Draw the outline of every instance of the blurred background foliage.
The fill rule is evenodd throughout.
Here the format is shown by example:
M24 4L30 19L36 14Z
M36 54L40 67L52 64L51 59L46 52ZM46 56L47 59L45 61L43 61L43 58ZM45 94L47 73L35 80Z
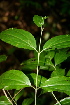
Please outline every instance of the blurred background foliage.
M36 15L44 16L48 16L49 18L45 20L44 29L42 39L42 46L46 41L52 37L59 35L61 35L70 34L70 0L0 0L0 32L4 30L12 27L14 28L18 28L31 32L34 36L37 42L37 46L38 45L40 36L40 28L37 27L33 22L33 16ZM6 61L0 63L0 75L4 72L11 69L17 69L21 70L22 68L22 66L20 65L22 62L34 57L34 51L31 51L17 48L6 43L0 40L0 55L2 55L4 54L8 56ZM55 101L51 95L51 93L46 93L40 97L38 101L38 105L46 105L47 102L47 105L52 105L56 102ZM23 96L19 99L18 104L19 105L21 104L22 97L24 98L28 97L29 94L32 95L33 98L34 96L32 89L25 89ZM70 58L67 59L67 60L63 62L61 67L64 69L65 67L67 71L68 70L70 69ZM60 99L62 98L67 95L63 93L59 93L55 92L55 93L59 100ZM52 71L48 71L44 70L46 71L41 71L41 74L45 75L45 77L49 77L49 76L51 72ZM34 70L30 71L31 72L36 72L35 68ZM0 95L3 95L2 91L0 91ZM29 71L24 71L22 72L29 73ZM42 98L42 102L41 100Z

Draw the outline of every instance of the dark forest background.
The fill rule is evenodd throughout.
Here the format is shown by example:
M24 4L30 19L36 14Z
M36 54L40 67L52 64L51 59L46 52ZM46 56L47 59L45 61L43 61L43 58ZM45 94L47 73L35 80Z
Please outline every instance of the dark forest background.
M11 28L18 28L31 32L34 36L37 41L37 45L39 43L40 33L40 28L39 28L34 24L33 20L33 16L35 15L44 16L48 16L49 18L45 20L43 35L42 40L42 44L43 44L49 39L55 36L60 35L70 34L70 0L0 0L0 32L6 29ZM22 61L24 61L28 59L33 57L33 51L26 50L17 48L6 43L0 40L0 55L4 54L8 56L7 60L1 63L0 64L0 75L4 72L11 69L17 69L21 70L21 65ZM42 98L43 99L43 103L40 103L41 99L40 97L39 101L40 105L53 105L53 104L55 101L52 97L50 93L46 93ZM70 61L68 58L62 65L63 68L67 68L70 69ZM55 92L56 95L60 100L61 96L63 96L64 98L65 94L63 94ZM49 74L48 71L45 71L46 78ZM0 89L0 96L4 94L2 92ZM22 71L25 73L29 73L29 71ZM25 94L28 94L29 93L28 89ZM21 105L20 101L18 101L19 105ZM24 97L28 95L26 95L22 97ZM20 99L22 102L22 98Z

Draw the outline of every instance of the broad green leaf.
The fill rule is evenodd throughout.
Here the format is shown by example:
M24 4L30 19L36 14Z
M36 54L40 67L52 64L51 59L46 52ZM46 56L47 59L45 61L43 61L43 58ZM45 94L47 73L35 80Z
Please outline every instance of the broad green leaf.
M26 60L26 61L21 63L21 65L25 65L28 64L26 65L32 64L33 65L37 65L38 61L36 60L38 59L33 58Z
M28 75L29 78L32 84L36 86L36 74L34 73L32 73ZM37 86L39 87L43 82L47 80L46 78L40 75L38 75L38 82Z
M42 83L44 84L41 84L41 88L44 89L44 92L49 92L56 91L63 92L69 95L70 95L70 78L69 77L61 76L62 77L58 76L60 77L54 77L50 78L47 80Z
M33 20L35 24L39 27L42 27L40 26L44 25L44 18L42 16L34 15Z
M54 37L50 39L44 44L42 52L43 51L47 49L51 49L49 50L53 49L54 51L55 48L59 48L57 49L61 48L65 48L70 47L70 35L61 35Z
M32 98L26 98L28 99L24 99L24 102L23 100L22 105L31 105L31 103L35 100Z
M28 65L24 65L21 67L22 71L29 71L36 70L37 66L38 65L34 65L30 64Z
M0 62L2 62L6 60L7 58L7 56L5 55L0 55Z
M66 76L69 76L70 78L70 70L68 71Z
M44 70L48 70L51 71L55 70L55 67L50 59L46 59L43 65L40 66L40 69Z
M22 69L26 69L25 70L27 69L30 70L38 68L37 67L38 62L37 58L30 58L32 59L28 59L27 61L21 63L21 65L23 65ZM42 58L39 62L39 66L45 65L44 64L45 60L43 59Z
M54 68L55 70L55 67L51 60L50 59L46 59L45 65L48 65Z
M38 61L37 58L32 58L26 61L21 63L21 65L23 65L22 69L24 70L28 69L26 70L30 70L29 71L37 68ZM48 70L47 69L52 67L52 71L53 69L54 71L55 67L50 59L46 59L44 56L42 59L41 57L39 63L40 69Z
M45 66L40 66L40 69L43 70L49 70L49 66L47 65L48 66L43 65Z
M65 51L62 50L62 51L57 52L55 55L54 60L55 62L55 66L61 63L65 60L66 60L68 56Z
M65 69L57 68L56 69L56 70L52 72L51 77L60 76L60 77L65 75Z
M27 61L21 63L21 65L32 65L30 64L35 65L37 66L38 62L38 60L35 58L30 58L32 59L28 59ZM43 65L45 61L44 60L45 59L40 60L39 63L39 65Z
M12 28L10 28L6 30L1 32L0 35L0 39L5 42L10 44L19 48L30 49L31 50L35 50L36 48L36 42L32 34L27 31L20 29Z
M0 76L0 89L4 89L3 88L6 90L16 89L17 90L21 89L25 87L30 87L31 85L31 84L28 77L21 71L17 70L10 70L4 73Z
M55 67L51 60L49 58L45 58L43 65L40 65L40 69L44 70L48 70L51 71L55 70Z
M37 63L38 63L37 59L33 58L27 60L26 61L21 63L22 66L22 70L27 70L28 71L33 70L37 68Z
M1 96L0 99L0 105L11 105L11 104L6 97L7 96Z
M55 52L56 51L51 50L53 51L48 51L45 57L50 59L51 61L53 57L54 57L55 53Z
M50 65L46 65L44 66L40 66L40 67L41 70L45 70L52 71L56 69L52 66Z
M61 100L60 101L61 105L70 105L70 97L67 97ZM60 105L57 103L55 104L53 105Z

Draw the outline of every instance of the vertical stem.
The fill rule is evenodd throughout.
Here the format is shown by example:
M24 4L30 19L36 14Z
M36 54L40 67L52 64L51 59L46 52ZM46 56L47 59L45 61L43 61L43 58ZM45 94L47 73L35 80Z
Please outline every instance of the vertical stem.
M35 94L35 105L36 105L36 101L37 91L37 86L38 78L39 66L39 61L40 53L38 51L38 61L37 70L36 79L36 83Z
M41 34L39 46L38 57L38 62L37 69L36 82L35 95L35 105L36 105L36 103L37 91L38 87L37 89L38 85L37 87L38 82L37 84L38 80L38 76L39 70L39 66L40 54L41 42L41 40L43 28L41 26Z
M35 88L35 105L36 105L36 100L37 90Z
M41 44L41 40L43 29L41 26L41 34L39 46L39 51L40 53Z

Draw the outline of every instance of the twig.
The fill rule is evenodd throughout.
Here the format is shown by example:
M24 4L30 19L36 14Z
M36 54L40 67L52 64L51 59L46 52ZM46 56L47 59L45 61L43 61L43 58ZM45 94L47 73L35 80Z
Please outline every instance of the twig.
M61 105L57 98L56 97L52 91L52 94L55 99L59 105Z
M5 90L3 89L2 89L4 94L8 100L11 104L12 105L14 104L12 102L7 95Z
M7 89L7 91L10 97L14 103L16 105L17 105L17 104L11 95Z

